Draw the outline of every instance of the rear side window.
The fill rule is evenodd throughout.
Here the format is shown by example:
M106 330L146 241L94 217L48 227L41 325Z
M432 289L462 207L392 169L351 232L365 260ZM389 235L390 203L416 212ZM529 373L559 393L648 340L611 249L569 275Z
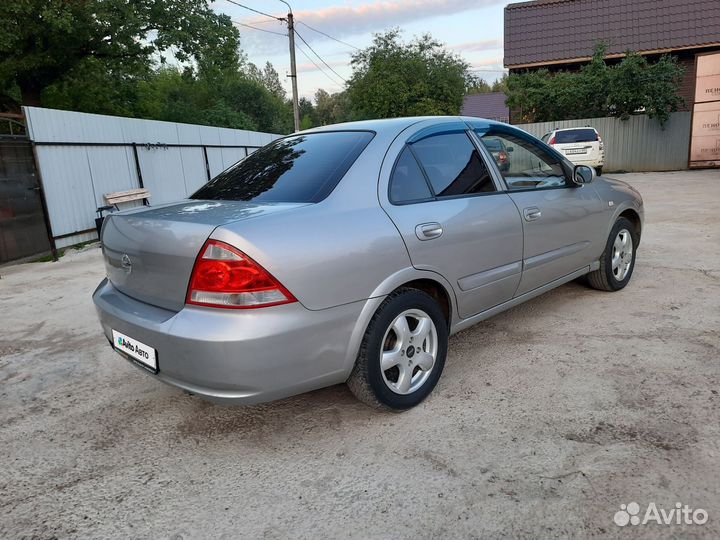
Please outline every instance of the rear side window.
M235 200L255 202L288 202L292 203L317 202L327 197L374 136L371 132L348 132L324 132L286 137L260 149L220 174L192 195L190 199L215 200Z
M409 148L405 147L401 153L395 165L390 183L390 187L389 198L392 203L405 203L429 199L432 195L429 188L422 171Z
M556 144L576 143L583 142L590 142L598 140L598 136L594 129L572 129L574 130L557 131L555 137Z
M448 133L428 137L412 144L413 150L428 177L435 195L439 197L478 193L495 191L495 187L487 168L475 147L465 133Z

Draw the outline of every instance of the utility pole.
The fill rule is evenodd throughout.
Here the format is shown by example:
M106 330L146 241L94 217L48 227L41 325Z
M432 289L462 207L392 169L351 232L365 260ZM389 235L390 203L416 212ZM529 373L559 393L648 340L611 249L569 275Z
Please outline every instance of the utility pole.
M283 0L279 0L288 5L289 11L287 18L291 66L291 73L289 76L292 81L292 95L294 119L294 128L295 132L300 131L300 117L298 97L297 76L295 49L294 20L291 6Z

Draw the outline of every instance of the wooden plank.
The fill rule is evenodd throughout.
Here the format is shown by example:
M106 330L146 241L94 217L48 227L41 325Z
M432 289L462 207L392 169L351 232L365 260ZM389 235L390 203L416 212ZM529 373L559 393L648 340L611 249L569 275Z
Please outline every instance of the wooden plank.
M110 205L114 205L119 203L135 201L147 199L151 197L149 190L145 189L134 189L125 191L109 193L105 194L104 197L105 202Z

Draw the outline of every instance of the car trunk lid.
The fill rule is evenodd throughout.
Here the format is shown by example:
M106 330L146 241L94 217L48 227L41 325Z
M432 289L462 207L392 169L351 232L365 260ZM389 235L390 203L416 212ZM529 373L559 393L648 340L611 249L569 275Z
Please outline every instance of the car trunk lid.
M204 243L217 227L242 220L253 219L305 205L296 203L269 203L259 204L240 201L194 201L190 200L158 207L144 208L111 215L106 218L102 233L103 253L108 279L120 292L143 302L174 311L182 309L185 303L187 289L195 261Z

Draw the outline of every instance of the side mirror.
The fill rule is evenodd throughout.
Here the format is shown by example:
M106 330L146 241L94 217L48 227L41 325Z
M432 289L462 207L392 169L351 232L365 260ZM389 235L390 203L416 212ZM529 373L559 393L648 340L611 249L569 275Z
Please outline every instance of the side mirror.
M509 153L513 152L514 151L514 147L506 147L506 151Z
M574 183L580 185L590 183L593 181L596 176L595 170L591 167L583 165L577 165L574 167L573 178Z

